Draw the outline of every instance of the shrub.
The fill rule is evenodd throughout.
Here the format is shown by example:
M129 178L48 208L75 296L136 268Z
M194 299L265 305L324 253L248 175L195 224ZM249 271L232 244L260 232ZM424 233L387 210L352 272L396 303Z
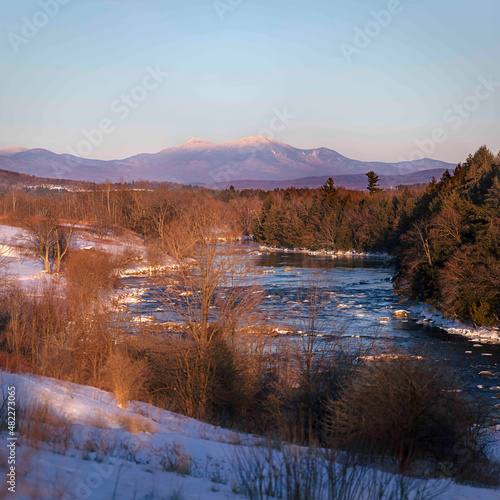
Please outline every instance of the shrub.
M182 475L188 475L191 473L192 463L192 457L188 454L180 443L176 442L167 443L159 452L160 456L160 464L166 472L175 472Z
M63 296L64 291L60 285L49 283L36 286L27 291L13 289L2 304L7 312L4 327L0 337L0 346L4 353L0 358L0 365L5 366L12 370L21 369L77 383L96 384L101 369L114 344L114 332L111 326L113 317L104 307L94 307L83 310Z
M86 302L97 298L102 291L109 290L115 287L118 282L118 276L117 272L118 262L107 253L99 250L79 250L73 251L69 254L64 271L64 275L69 285L68 292L70 296L76 295L77 299Z
M60 295L60 291L54 283L34 287L28 294L19 289L13 291L6 299L4 305L8 312L8 316L2 338L4 348L12 355L26 359L29 363L41 365L41 348L57 344L64 345L65 328L69 320L68 311L64 302Z
M24 372L31 373L35 372L35 367L27 362L23 357L9 354L9 353L4 351L0 353L0 370L15 373L22 373Z
M104 367L102 375L104 389L114 392L119 406L124 407L128 402L139 398L143 391L146 380L147 367L145 361L136 360L130 357L126 354L115 352L110 355Z
M444 461L454 457L457 464L460 458L456 451L459 443L467 443L471 451L468 460L482 455L483 439L481 424L481 415L476 404L470 401L449 382L454 379L440 367L430 361L403 356L397 356L368 363L346 387L340 400L331 403L327 425L333 444L339 443L342 447L362 451L370 451L382 455L391 455L397 457L400 470L404 471L418 458Z
M171 334L166 338L147 336L130 340L129 344L135 346L137 358L147 361L149 379L146 386L148 393L154 395L154 404L191 417L213 422L233 423L243 414L243 408L246 404L245 391L247 384L243 381L241 372L236 363L234 354L224 342L214 342L203 352L193 340L180 335Z

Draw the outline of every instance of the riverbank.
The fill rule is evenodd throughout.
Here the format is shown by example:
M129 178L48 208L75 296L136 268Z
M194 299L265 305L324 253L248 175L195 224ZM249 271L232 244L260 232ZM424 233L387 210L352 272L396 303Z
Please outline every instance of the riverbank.
M404 306L410 313L412 317L422 323L429 323L444 330L451 335L458 335L463 337L472 342L476 343L493 344L500 345L500 331L498 327L476 327L462 323L460 321L444 317L442 313L423 303L417 303Z
M259 251L263 252L278 253L291 253L304 254L314 256L327 256L333 258L341 257L364 258L372 258L383 259L388 261L392 260L393 257L387 253L383 252L358 252L354 250L343 251L327 250L312 250L304 248L291 248L275 247L263 245L259 245Z

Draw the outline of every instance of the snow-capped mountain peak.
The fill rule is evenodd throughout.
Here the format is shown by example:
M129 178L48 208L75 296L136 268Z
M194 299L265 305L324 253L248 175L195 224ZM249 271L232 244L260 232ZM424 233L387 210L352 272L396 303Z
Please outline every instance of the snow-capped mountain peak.
M0 155L3 156L11 156L18 153L28 151L28 149L23 147L11 147L0 150Z

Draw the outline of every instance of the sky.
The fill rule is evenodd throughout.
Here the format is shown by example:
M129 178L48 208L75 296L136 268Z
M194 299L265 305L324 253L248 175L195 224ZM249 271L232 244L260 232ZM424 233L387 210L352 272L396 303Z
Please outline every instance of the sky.
M101 159L123 158L143 152L156 152L196 137L220 143L258 134L302 148L329 147L350 158L362 160L402 161L427 157L458 163L484 143L495 153L500 150L500 2L496 0L320 0L187 0L183 2L164 0L2 0L0 22L0 148L20 146Z

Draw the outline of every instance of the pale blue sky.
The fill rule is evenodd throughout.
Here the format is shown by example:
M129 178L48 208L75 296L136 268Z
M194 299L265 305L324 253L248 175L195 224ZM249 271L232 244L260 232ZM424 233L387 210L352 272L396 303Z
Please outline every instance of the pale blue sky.
M496 153L500 148L500 2L496 0L370 0L362 1L308 0L185 0L44 0L54 17L43 14L43 1L19 0L1 3L0 32L0 148L12 146L42 147L61 153L77 149L86 139L84 130L91 131L104 119L112 132L94 136L95 142L87 157L110 159L159 150L182 143L195 136L219 143L262 133L301 148L326 146L354 159L396 161L424 155L456 163L485 142ZM145 89L134 90L139 102L131 101L133 108L123 100L148 75L147 68L158 68L167 74L158 85L150 78ZM390 20L375 20L374 13L391 8L395 11ZM370 31L367 47L355 43L355 34ZM40 25L36 34L26 32L26 21ZM290 116L283 121L276 118L276 112ZM481 99L473 97L479 86ZM454 106L468 106L460 112Z

